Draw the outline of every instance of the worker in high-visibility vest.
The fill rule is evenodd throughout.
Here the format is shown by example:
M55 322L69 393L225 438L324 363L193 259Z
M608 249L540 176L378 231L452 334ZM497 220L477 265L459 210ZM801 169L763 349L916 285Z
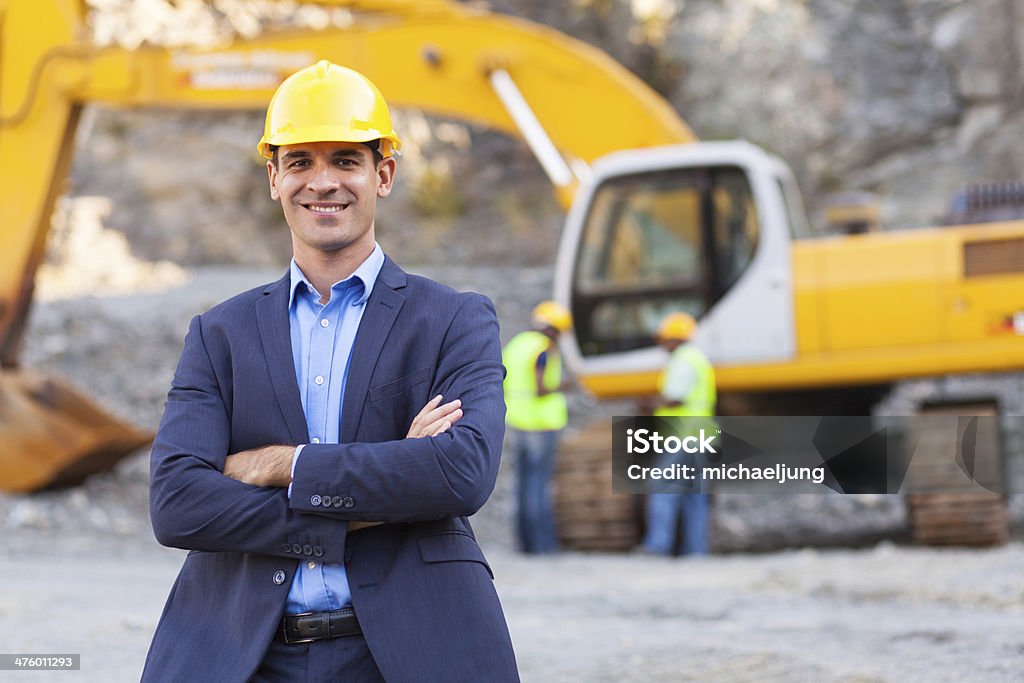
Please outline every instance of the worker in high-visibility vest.
M684 417L713 416L717 397L714 371L710 362L701 350L690 341L696 330L697 324L693 317L685 313L672 313L663 319L657 331L657 341L671 355L659 380L659 395L657 405L653 412L656 417ZM647 497L646 516L647 528L643 545L644 550L651 553L669 555L674 554L678 522L682 521L683 531L681 554L707 554L709 547L709 499L706 493L700 492L699 467L693 492L676 492L650 493ZM693 425L693 420L680 423Z
M557 343L559 336L571 328L573 319L567 309L554 301L545 301L538 305L532 312L533 329L517 334L503 349L503 362L507 371L504 388L507 411L506 420L513 437L517 454L517 536L520 549L526 553L535 554L556 552L558 545L550 488L559 438L568 421L567 401L565 396L561 357Z

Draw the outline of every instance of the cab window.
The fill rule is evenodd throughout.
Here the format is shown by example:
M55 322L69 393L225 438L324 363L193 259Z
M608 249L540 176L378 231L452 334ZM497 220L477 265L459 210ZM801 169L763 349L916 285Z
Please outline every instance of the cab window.
M653 333L661 319L672 311L684 311L699 317L724 294L748 266L755 252L759 231L757 214L745 172L734 166L696 169L676 169L619 177L606 181L596 192L583 229L573 280L573 306L577 338L584 356L646 347L653 344Z

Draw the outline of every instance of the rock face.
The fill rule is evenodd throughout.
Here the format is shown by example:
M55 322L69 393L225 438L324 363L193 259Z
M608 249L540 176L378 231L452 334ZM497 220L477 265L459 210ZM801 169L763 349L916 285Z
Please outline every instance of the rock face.
M239 264L284 266L291 257L290 236L279 206L270 199L265 162L254 151L263 129L263 115L258 112L239 113L124 111L96 108L80 129L64 216L86 215L99 196L110 205L103 218L103 227L125 233L135 256L150 262L165 260L184 265ZM499 265L552 265L563 217L540 167L524 146L507 137L459 123L429 119L416 112L397 112L396 127L403 135L403 153L393 194L378 204L377 235L387 252L404 264L480 263ZM75 240L51 240L51 247L59 251ZM51 261L67 260L65 254L51 253Z
M878 192L883 202L883 223L889 227L926 226L944 214L953 191L966 183L1015 179L1024 175L1024 155L1013 144L1024 132L1019 104L1024 93L1020 49L1024 36L1024 4L1016 0L945 1L941 0L761 0L757 2L688 2L677 15L664 49L684 64L686 74L672 101L703 137L746 137L783 155L799 174L808 204L818 210L822 193L842 188Z

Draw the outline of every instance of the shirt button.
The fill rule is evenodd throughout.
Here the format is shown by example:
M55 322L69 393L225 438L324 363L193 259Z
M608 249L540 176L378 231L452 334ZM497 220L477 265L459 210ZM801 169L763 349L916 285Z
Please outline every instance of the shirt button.
M315 437L311 440L313 444L318 444L320 443L320 439L317 437Z
M311 561L307 564L308 569L312 570L316 568L316 563Z
M330 322L326 319L321 319L320 323L321 327L325 328L329 327Z
M317 375L314 380L315 384L320 385L324 384L324 378L325 377Z

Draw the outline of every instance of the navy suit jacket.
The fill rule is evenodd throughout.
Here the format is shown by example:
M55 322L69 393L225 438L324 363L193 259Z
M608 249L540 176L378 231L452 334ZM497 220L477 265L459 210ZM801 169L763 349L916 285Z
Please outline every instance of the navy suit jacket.
M306 445L296 467L290 499L286 489L247 485L222 475L227 454L271 444L303 444L309 441L294 370L288 318L289 278L240 294L192 320L152 452L150 508L155 534L161 544L190 550L165 606L148 655L143 681L246 681L257 669L277 628L298 562L312 560L346 564L353 603L376 663L387 681L517 681L515 658L490 571L466 518L486 502L496 480L504 428L503 374L497 321L491 301L480 295L459 293L435 282L407 274L387 258L367 303L353 347L342 411L341 444ZM412 420L425 403L436 394L462 399L464 415L448 432L432 438L404 439ZM379 521L385 524L353 532L342 542L341 526L349 520Z

